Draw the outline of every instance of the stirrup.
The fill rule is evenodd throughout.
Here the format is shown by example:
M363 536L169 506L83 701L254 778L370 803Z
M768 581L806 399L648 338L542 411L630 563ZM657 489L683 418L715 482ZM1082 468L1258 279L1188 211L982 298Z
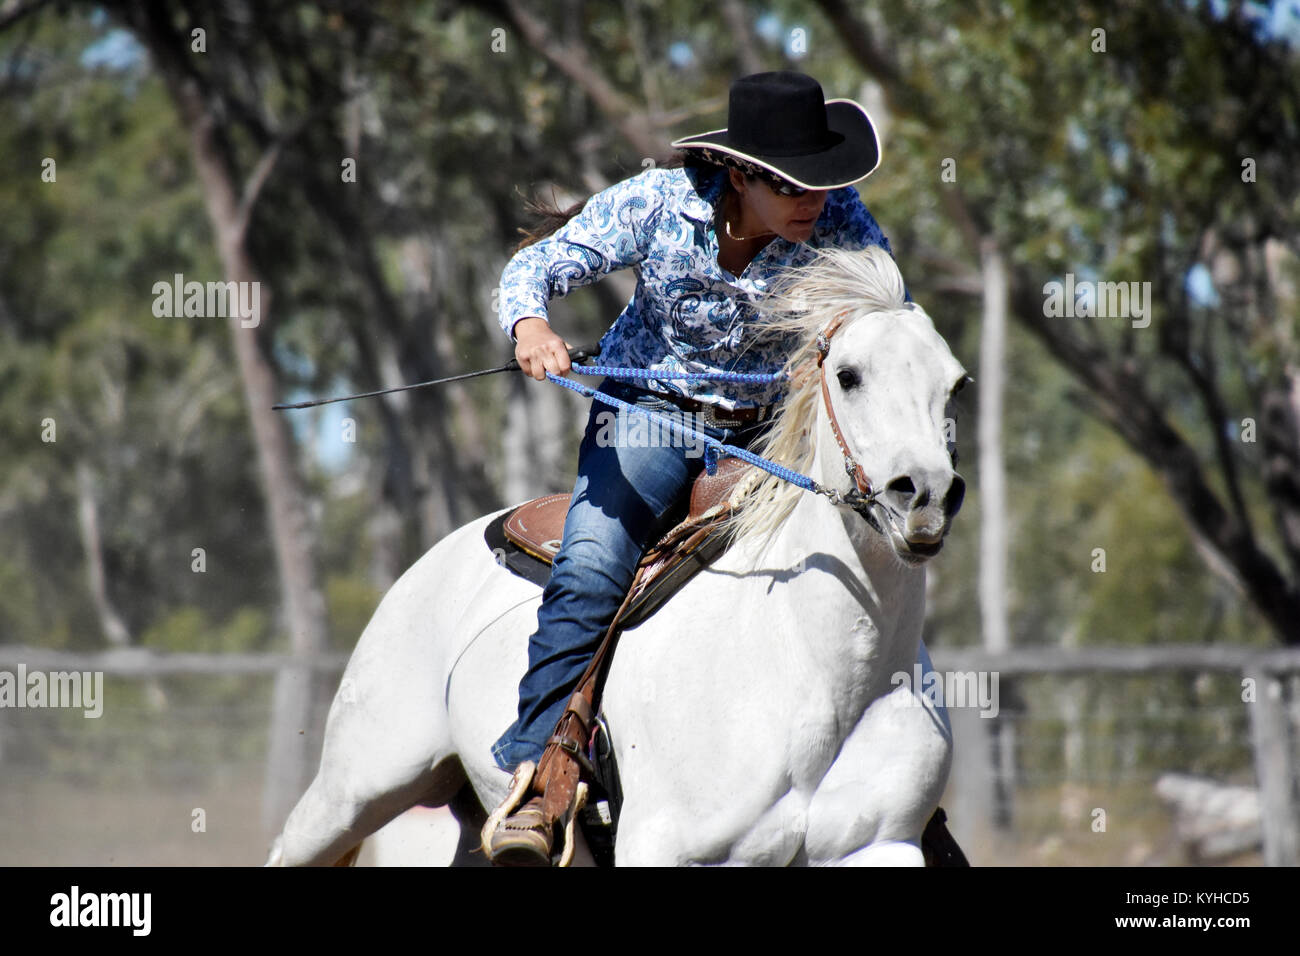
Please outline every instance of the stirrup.
M481 846L487 858L495 864L497 854L502 848L496 835L505 819L517 809L531 787L536 769L536 764L532 761L524 761L517 768L511 780L509 793L506 798L487 819L481 832ZM546 836L544 853L549 864L549 849L550 839Z
M499 866L528 866L549 867L551 863L552 828L542 811L542 796L534 796L521 809L501 820L484 847L491 862Z
M526 760L516 769L508 796L486 821L481 834L482 847L486 856L494 865L511 866L570 866L574 853L574 828L578 813L586 803L588 788L586 783L579 783L574 795L573 804L563 815L564 826L561 852L557 862L552 860L554 824L543 812L543 796L534 794L521 809L520 804L530 792L536 772L536 764Z
M573 805L566 814L567 820L564 829L564 840L562 852L556 865L560 867L567 867L571 865L575 850L574 837L574 830L578 815L586 803L588 792L588 784L580 781L575 791Z

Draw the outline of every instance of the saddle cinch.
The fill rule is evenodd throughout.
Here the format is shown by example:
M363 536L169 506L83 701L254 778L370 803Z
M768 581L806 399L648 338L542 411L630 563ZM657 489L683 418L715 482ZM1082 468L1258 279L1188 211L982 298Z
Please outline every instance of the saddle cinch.
M692 488L687 516L661 536L642 556L628 594L615 616L550 742L570 758L563 767L547 766L552 747L535 772L540 781L552 776L545 788L549 816L567 822L565 858L572 853L572 826L579 825L598 866L611 866L622 797L608 728L599 709L600 686L619 632L645 620L691 578L725 551L729 538L722 526L731 513L733 491L754 467L732 457L720 460L714 474L700 473ZM559 549L571 496L567 493L547 495L525 503L495 519L485 530L485 541L499 562L516 574L544 587L549 576L551 561ZM939 807L928 823L921 842L927 866L969 866L966 858L946 828L944 811ZM589 780L585 786L579 782L579 771Z

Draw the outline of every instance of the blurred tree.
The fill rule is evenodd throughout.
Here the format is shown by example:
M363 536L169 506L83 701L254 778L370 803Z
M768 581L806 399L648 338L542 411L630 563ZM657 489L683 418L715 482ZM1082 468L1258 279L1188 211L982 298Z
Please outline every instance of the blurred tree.
M242 466L249 450L217 328L201 321L152 316L152 283L173 271L200 272L212 264L198 196L186 175L185 147L172 136L164 99L138 58L107 64L80 56L104 30L87 17L22 19L1 35L0 126L0 217L0 430L7 453L0 465L0 572L11 585L0 590L0 634L4 639L84 649L136 638L166 609L190 602L221 620L243 603L262 604L274 591L263 583L269 555L263 539L248 540L245 523L261 520L254 479ZM211 555L205 574L190 571L196 546Z
M957 180L933 185L966 247L951 257L972 271L981 241L994 236L1012 261L1011 292L1014 316L1086 389L1089 407L1147 461L1180 509L1207 564L1251 601L1283 642L1300 643L1300 354L1297 350L1295 284L1300 170L1286 159L1300 149L1300 66L1294 46L1269 34L1241 3L1219 14L1211 4L1100 2L1061 12L1030 3L933 4L884 8L869 20L840 0L817 0L848 52L883 88L891 110L921 127L936 179L944 156L956 158ZM1150 282L1149 312L1143 321L1055 318L1045 308L1046 284L1069 273L1084 279ZM1218 304L1196 299L1192 290L1196 267L1216 267ZM1260 449L1237 439L1244 418L1256 420Z

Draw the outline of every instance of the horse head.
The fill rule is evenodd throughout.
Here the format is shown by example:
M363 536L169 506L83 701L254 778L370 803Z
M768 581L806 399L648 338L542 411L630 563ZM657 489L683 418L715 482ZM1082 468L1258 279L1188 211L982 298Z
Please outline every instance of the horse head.
M823 332L820 376L823 381L819 446L832 452L818 456L819 480L831 488L866 495L856 509L876 530L886 536L896 555L907 564L919 564L937 554L964 499L965 481L955 472L954 419L950 416L952 398L970 379L921 307L900 301L897 308L881 309L874 305L842 315L830 336ZM893 264L883 252L872 258Z
M860 251L822 250L810 264L790 274L770 306L766 326L770 334L788 336L790 388L772 429L755 451L810 476L855 509L905 564L918 565L937 554L963 501L966 483L955 471L954 427L950 406L953 396L970 379L922 308L907 301L902 277L887 251L875 246ZM738 535L773 531L789 516L801 492L773 477L759 479L736 520Z

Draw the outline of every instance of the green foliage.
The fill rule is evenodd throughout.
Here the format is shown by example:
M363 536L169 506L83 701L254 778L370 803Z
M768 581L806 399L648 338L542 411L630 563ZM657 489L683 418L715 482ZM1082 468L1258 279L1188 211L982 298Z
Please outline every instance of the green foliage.
M330 623L331 648L340 651L350 651L375 610L382 593L365 581L342 575L334 575L328 580L326 586L326 597Z
M199 607L184 606L165 617L143 634L140 640L141 646L161 651L179 651L205 653L239 653L266 649L269 633L267 616L260 610L247 607L239 609L220 625L214 625Z
M213 276L215 259L186 147L164 93L143 62L119 71L78 68L76 56L105 30L76 15L64 23L46 20L31 41L46 54L32 70L32 89L5 91L6 112L15 120L1 129L0 259L7 263L0 289L7 320L0 325L0 437L9 453L1 464L0 528L12 544L5 573L27 579L23 589L6 589L0 613L12 626L8 640L86 648L102 646L103 638L87 591L83 539L78 527L78 468L91 475L110 599L133 633L144 632L182 607L224 615L240 604L257 613L274 594L265 538L248 531L262 521L238 381L231 373L228 333L220 320L158 318L153 315L153 284L179 274ZM55 182L41 181L41 159L48 155L57 161ZM207 551L207 573L190 571L195 546ZM2 56L31 55L9 35ZM57 441L41 441L44 418L55 421Z

